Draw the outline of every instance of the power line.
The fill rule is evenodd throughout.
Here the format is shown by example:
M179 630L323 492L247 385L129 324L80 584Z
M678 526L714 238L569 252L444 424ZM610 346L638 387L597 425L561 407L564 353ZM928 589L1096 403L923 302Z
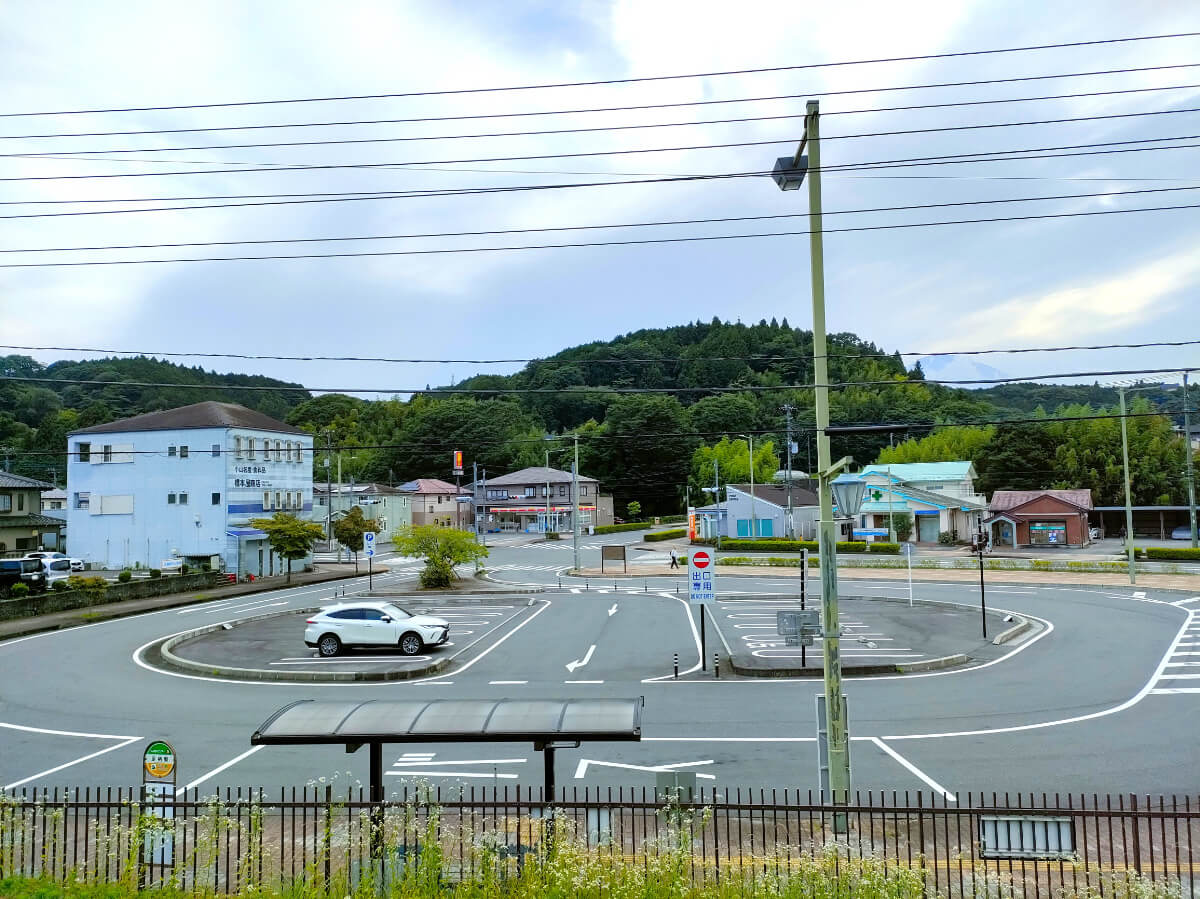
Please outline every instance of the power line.
M481 365L535 363L540 367L547 365L635 364L685 363L707 361L749 361L753 362L806 361L816 358L810 354L778 355L725 355L688 358L680 356L653 358L607 358L561 359L548 358L452 359L406 358L355 356L249 354L240 353L188 352L149 350L127 350L107 348L0 344L0 349L40 352L66 352L97 353L116 356L211 358L281 361L323 361L414 364L477 364ZM902 351L871 353L827 353L826 358L890 358L894 356L935 357L967 355L1010 354L1195 346L1200 344L1200 338L1191 340L1040 347L1000 348L927 352L921 351Z
M801 230L742 234L708 235L662 238L631 239L551 244L534 244L491 247L475 247L364 251L328 253L274 254L253 256L181 257L149 259L104 260L18 263L0 263L0 269L161 264L184 262L208 262L377 257L384 256L441 255L557 249L704 242L809 235L813 231ZM1057 219L1078 217L1178 210L1200 208L1200 204L1177 205L984 218L821 229L823 234L895 230L970 224Z
M533 137L553 135L608 132L691 126L700 126L803 119L803 112L777 115L666 123L649 123L527 131L489 132L466 134L346 138L300 141L260 142L172 147L146 147L85 150L56 150L52 152L24 152L0 153L0 158L39 158L68 159L107 154L159 153L241 149L324 146L519 137ZM1176 109L1156 110L1010 122L974 124L821 136L823 141L898 136L1001 128L1063 124L1200 112L1200 106ZM589 156L632 151L599 151L583 154ZM639 150L635 152L659 152L654 150ZM688 147L683 149L699 149L708 147ZM519 159L545 157L513 157Z
M500 229L471 231L295 238L271 238L218 241L27 248L0 249L0 254L13 253L71 252L269 244L390 240L502 235L670 226L772 220L808 217L808 212L710 218L515 229ZM825 211L824 215L834 215L905 211L966 206L1007 204L1028 202L1118 196L1198 190L1198 186L1157 188L1020 198L962 201Z
M831 62L668 75L647 76L575 82L565 82L352 95L166 105L159 106L123 107L2 113L0 118L130 112L163 111L208 108L222 108L356 100L443 96L628 84L832 68L845 66L974 57L991 55L1184 38L1200 36L1200 32L1181 32L1165 34L1136 36L991 49Z
M1132 74L1197 67L1200 63L1176 64L950 82L941 82L834 90L818 90L789 94L665 103L547 110L397 118L239 125L185 128L79 132L59 132L16 135L0 135L0 139L45 139L71 137L102 137L298 128L420 123L640 111L829 97L847 95L990 85L1122 74ZM1082 98L1189 88L1194 85L1175 85L1004 99L969 101L849 110L831 110L821 115L829 116L994 104L1000 103Z
M1181 373L1185 368L1177 366L1168 368L1064 372L1028 376L979 379L863 380L832 382L824 385L812 383L801 384L622 388L618 387L577 385L566 389L556 387L548 388L377 387L369 388L300 387L277 385L222 385L131 381L127 380L103 381L84 379L0 375L0 381L23 383L72 384L146 388L168 388L271 392L296 392L354 394L418 394L427 396L448 395L485 395L490 396L599 393L604 394L749 393L815 389L822 386L834 389L849 387L939 385L944 386L1020 383L1062 378L1102 377Z
M668 152L685 152L791 144L800 141L799 136L776 139L679 146L546 154L372 163L311 163L288 165L253 166L245 168L201 169L149 172L32 176L0 176L0 182L63 181L221 174L268 173L354 169L380 169L419 166L449 165L637 155ZM958 160L965 157L996 156L1074 149L1088 147L1113 146L1190 139L1200 135L1152 138L1013 150L997 150L830 165L822 167L822 172L898 167L930 160ZM1090 155L1066 153L1059 155Z

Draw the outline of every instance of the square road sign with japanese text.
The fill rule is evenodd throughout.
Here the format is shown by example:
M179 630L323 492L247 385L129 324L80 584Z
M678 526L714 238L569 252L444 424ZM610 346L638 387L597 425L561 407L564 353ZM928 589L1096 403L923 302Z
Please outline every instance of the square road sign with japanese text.
M715 600L716 591L715 584L715 554L709 550L696 548L690 553L688 561L689 599L689 604L701 604Z

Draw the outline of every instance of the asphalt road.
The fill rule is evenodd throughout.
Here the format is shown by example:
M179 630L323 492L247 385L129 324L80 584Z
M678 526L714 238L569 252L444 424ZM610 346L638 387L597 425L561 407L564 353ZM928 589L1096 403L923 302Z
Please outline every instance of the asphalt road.
M379 684L232 683L196 674L157 671L144 657L145 648L164 637L204 624L311 606L330 598L330 586L287 589L238 600L164 611L0 643L0 787L117 785L137 782L143 744L166 738L178 752L181 784L206 792L219 786L302 785L310 781L352 785L366 779L367 756L327 747L250 748L249 735L275 710L296 698L320 698L645 696L644 737L640 744L592 744L559 753L558 780L564 786L651 785L660 770L694 771L701 786L816 787L814 700L820 681L714 678L699 669L698 634L685 599L671 593L680 581L666 577L556 585L572 559L571 541L523 545L527 537L492 538L491 577L513 585L497 598L535 605L449 671L428 678ZM988 606L1038 617L1049 626L993 660L958 670L847 681L854 788L875 790L1195 793L1200 786L1200 597L1119 589L1007 586L999 571L989 575ZM421 778L443 786L540 785L542 759L530 745L390 745L384 757L389 788ZM723 596L778 594L795 589L795 580L725 577L718 584ZM919 582L917 597L975 606L979 593L961 584ZM841 580L843 594L907 596L906 583ZM404 564L375 583L406 590L414 584L416 565ZM637 534L584 540L584 565L598 564L600 542L638 542ZM683 677L673 680L670 661L677 651ZM349 592L366 589L366 577L346 584Z

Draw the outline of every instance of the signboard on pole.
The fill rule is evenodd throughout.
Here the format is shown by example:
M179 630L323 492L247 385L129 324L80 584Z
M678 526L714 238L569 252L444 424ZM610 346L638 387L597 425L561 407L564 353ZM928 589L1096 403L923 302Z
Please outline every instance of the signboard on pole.
M143 802L150 817L159 820L145 830L143 841L143 861L147 864L174 865L174 833L171 824L166 822L173 821L177 770L174 749L163 740L154 740L146 748L143 755Z
M689 540L694 540L697 538L696 519L696 512L695 508L689 506L687 512L687 531Z
M362 535L363 539L363 552L366 557L371 558L375 555L376 539L376 534L371 531L364 531Z
M459 450L454 450L452 454L452 474L460 477L463 473L463 453Z
M706 549L694 549L690 554L688 559L689 581L689 603L695 605L701 605L707 602L715 601L716 592L714 567L715 561L714 555Z

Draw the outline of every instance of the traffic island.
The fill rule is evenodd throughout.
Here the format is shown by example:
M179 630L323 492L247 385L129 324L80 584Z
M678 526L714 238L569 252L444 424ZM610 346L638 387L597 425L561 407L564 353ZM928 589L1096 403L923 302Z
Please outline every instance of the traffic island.
M910 606L907 600L846 595L839 598L839 617L842 630L840 651L844 676L896 675L948 668L998 659L1042 630L1039 622L1001 610L988 610L986 639L979 607L919 599ZM778 633L778 612L799 610L799 602L776 595L727 597L707 606L706 625L715 628L733 674L750 677L820 677L824 670L822 637L812 637L812 646L788 645L788 639ZM806 603L809 610L820 609L819 597Z
M502 631L530 612L534 600L516 596L503 606L490 599L437 596L435 609L409 605L410 611L445 616L451 625L449 642L437 647L426 647L417 655L405 655L395 646L345 649L335 657L325 658L304 643L305 622L319 608L313 607L210 624L167 638L148 647L143 657L150 666L196 675L242 681L316 682L379 682L405 680L433 675L478 653L486 637Z

